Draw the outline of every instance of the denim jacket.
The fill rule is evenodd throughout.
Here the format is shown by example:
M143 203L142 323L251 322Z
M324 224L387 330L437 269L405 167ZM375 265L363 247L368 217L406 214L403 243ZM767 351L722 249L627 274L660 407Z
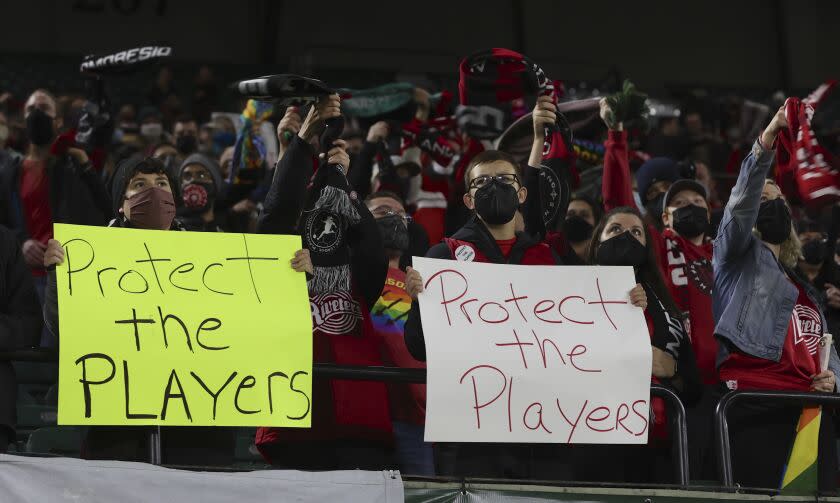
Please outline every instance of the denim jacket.
M715 335L722 340L717 357L718 366L728 357L730 344L749 355L778 362L781 356L793 309L798 296L798 290L788 279L784 269L770 249L759 240L752 232L756 222L764 183L773 159L773 152L763 149L757 141L751 152L742 163L739 175L728 202L714 243L713 260L714 278L713 311L716 322ZM840 360L832 344L829 368L840 377ZM800 283L816 307L820 305L815 291L810 285ZM819 308L823 330L828 330L823 311Z

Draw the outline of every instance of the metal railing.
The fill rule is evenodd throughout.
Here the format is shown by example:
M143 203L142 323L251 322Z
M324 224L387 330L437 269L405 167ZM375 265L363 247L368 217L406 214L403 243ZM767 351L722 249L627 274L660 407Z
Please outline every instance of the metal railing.
M736 404L747 401L761 401L765 403L790 403L800 405L815 405L840 406L840 395L828 393L808 392L762 391L732 391L720 398L715 411L715 433L717 445L717 455L719 478L721 485L730 489L737 489L734 480L731 455L731 449L728 420L728 414L731 408Z
M364 380L390 382L415 383L426 384L426 369L417 369L379 366L364 367L319 363L313 363L313 377L320 379ZM671 426L672 454L674 461L675 478L679 486L689 486L689 469L686 412L682 403L676 394L670 389L660 385L651 384L651 395L663 399L668 405ZM56 362L58 355L54 350L30 349L28 350L0 352L0 361ZM160 465L162 460L160 427L151 427L149 435L149 463Z

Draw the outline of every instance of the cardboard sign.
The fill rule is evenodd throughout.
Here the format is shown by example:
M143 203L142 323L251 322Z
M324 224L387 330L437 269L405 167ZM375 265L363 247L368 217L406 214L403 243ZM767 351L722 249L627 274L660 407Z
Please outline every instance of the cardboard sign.
M290 260L302 244L297 236L256 235L163 231L94 227L56 224L54 237L64 245L65 261L56 268L60 334L58 423L88 425L163 425L278 426L309 427L311 406L312 338L311 317L305 275L292 270Z
M631 306L628 293L636 284L631 267L516 266L430 259L414 257L414 267L423 277L425 289L419 298L427 352L428 377L425 440L447 442L491 442L639 444L647 442L651 354L650 338L642 309Z

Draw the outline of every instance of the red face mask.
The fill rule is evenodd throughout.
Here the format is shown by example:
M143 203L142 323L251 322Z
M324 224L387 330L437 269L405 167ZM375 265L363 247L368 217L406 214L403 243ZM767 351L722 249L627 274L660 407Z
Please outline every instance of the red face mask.
M150 230L169 230L176 213L175 203L172 193L159 187L152 187L135 194L127 199L130 213L129 221L134 227Z

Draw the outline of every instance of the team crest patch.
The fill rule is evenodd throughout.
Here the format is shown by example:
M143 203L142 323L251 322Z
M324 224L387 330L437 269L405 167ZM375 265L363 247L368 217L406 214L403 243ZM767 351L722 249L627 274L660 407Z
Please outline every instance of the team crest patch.
M341 225L341 220L336 214L328 210L320 209L312 213L307 219L305 229L305 240L307 248L318 253L329 254L336 250L343 239L343 234L344 230Z
M455 258L459 261L465 261L470 262L474 260L475 256L475 250L471 246L467 245L460 245L455 251Z
M706 258L694 261L688 264L688 276L693 285L705 295L712 295L713 276L712 263Z
M344 335L353 331L358 323L362 318L361 309L358 303L352 297L349 292L339 291L310 297L310 303L312 315L313 329L332 335Z
M822 321L819 313L812 308L804 305L797 304L794 309L793 313L794 323L794 344L798 344L802 343L806 344L809 354L813 356L817 354L819 344L822 334Z

